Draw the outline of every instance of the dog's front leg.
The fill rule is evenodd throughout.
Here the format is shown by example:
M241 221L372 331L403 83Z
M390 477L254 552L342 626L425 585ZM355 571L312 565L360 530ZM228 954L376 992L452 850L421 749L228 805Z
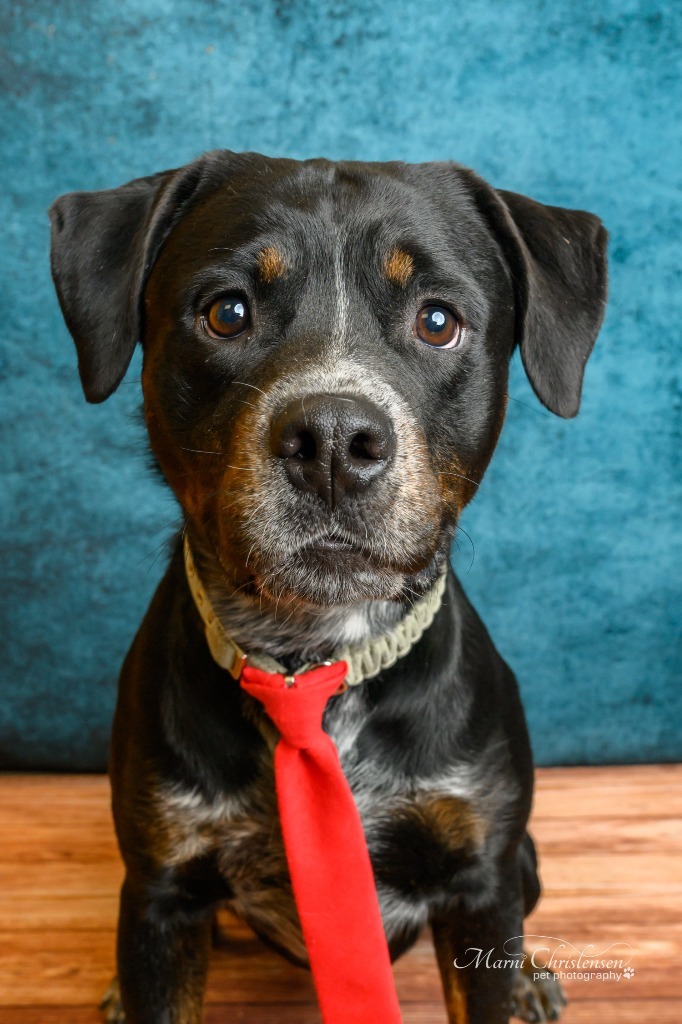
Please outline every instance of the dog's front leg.
M120 995L125 1024L200 1024L210 943L213 905L193 905L172 874L152 881L133 881L127 876L121 892L117 950Z
M481 919L463 930L455 912L452 919L435 918L431 921L434 941L448 1015L449 1024L507 1024L511 1011L512 989L516 971L487 965L510 956L501 948L508 935L503 935L490 919Z
M520 915L511 908L508 912L490 908L475 915L467 914L456 908L447 914L436 914L430 919L450 1024L507 1024L510 1016L538 1024L558 1020L566 1001L557 979L547 970L538 981L536 967L522 953L522 925Z
M475 910L467 910L463 903L433 913L430 920L450 1024L507 1024L511 1014L514 984L518 971L515 966L521 962L523 919L520 894L514 884L500 887L505 894L503 904L488 905Z

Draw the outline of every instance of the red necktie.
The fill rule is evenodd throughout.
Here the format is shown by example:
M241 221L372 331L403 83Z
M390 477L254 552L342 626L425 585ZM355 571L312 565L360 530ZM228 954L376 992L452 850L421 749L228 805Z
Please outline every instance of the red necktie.
M349 667L342 661L297 674L290 686L280 673L268 673L247 665L242 672L241 687L261 702L281 735L274 754L275 781L285 850L294 894L324 1024L400 1024L401 1018L371 865L360 817L333 742L322 728L322 716L328 699L340 690Z

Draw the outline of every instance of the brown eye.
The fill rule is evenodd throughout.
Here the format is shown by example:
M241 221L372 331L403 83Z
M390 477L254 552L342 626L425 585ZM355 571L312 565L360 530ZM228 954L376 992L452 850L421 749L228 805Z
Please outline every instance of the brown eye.
M417 315L414 326L414 333L421 341L433 347L448 348L453 348L459 343L461 335L461 326L457 318L446 308L434 305L427 305L422 308Z
M249 325L250 320L248 306L242 298L232 295L225 295L214 302L206 315L201 318L202 324L207 333L219 338L232 338L241 334Z

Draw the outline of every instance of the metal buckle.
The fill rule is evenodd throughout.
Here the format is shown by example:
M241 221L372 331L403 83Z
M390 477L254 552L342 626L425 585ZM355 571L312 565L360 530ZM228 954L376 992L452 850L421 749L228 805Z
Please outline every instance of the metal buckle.
M245 652L234 643L234 658L232 664L228 670L230 674L236 681L240 680L244 668L247 662L247 656Z

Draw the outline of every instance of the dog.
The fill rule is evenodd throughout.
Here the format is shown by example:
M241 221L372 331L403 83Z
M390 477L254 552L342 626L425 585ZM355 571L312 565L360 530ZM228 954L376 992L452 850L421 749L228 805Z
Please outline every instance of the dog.
M141 178L113 190L63 195L51 206L53 277L66 323L74 339L85 398L100 403L119 386L138 342L142 344L144 415L154 458L179 501L198 578L221 626L241 649L274 658L289 670L328 659L343 645L354 651L394 632L445 581L432 622L402 656L330 699L323 717L360 811L391 957L398 957L431 925L450 1024L504 1024L512 1014L530 1022L556 1019L565 1000L554 977L535 982L522 950L523 922L540 895L536 856L527 828L533 788L533 762L517 684L448 564L460 512L475 494L502 429L507 400L509 360L517 345L534 392L548 409L565 418L578 413L584 369L605 314L607 231L593 214L551 207L491 186L461 165L301 161L216 150L181 168ZM120 902L117 985L105 1003L106 1019L134 1024L199 1023L214 911L224 900L268 943L300 965L308 962L284 855L273 784L272 731L255 703L214 659L189 585L181 538L122 668L110 758L114 820L126 872Z

